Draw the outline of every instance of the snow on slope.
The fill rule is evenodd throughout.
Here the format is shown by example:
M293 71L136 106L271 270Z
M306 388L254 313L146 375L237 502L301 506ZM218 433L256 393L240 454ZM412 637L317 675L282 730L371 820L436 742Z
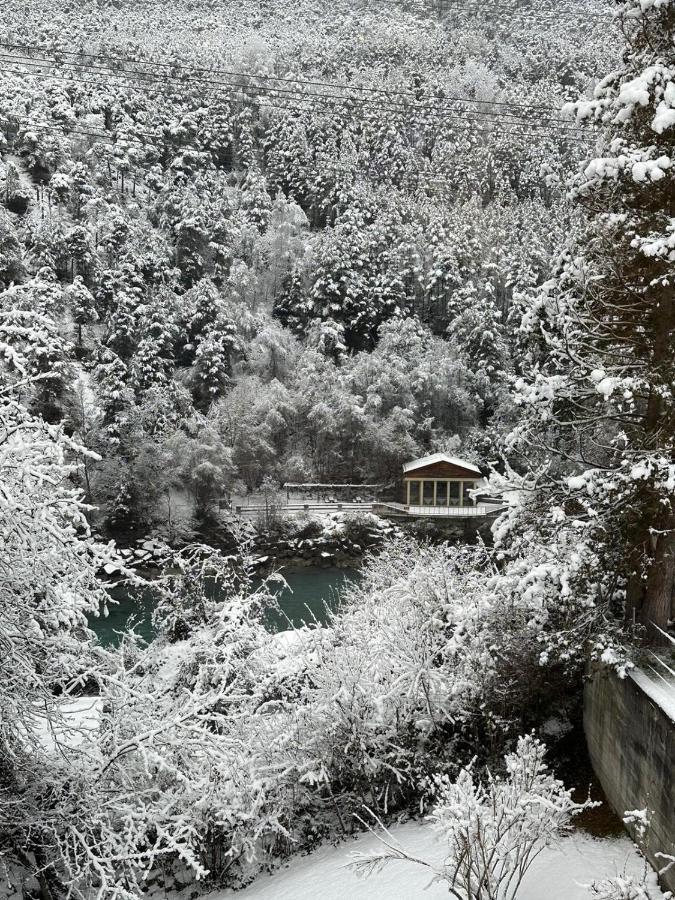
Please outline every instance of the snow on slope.
M380 845L372 835L366 835L337 847L325 846L309 856L293 860L286 869L271 876L263 876L245 890L234 893L227 891L210 894L208 900L333 900L447 900L450 894L440 883L425 889L429 882L428 870L401 862L393 862L381 872L364 880L345 867L352 851L374 849ZM644 864L628 838L598 839L578 833L563 841L560 846L544 852L535 862L527 877L519 900L589 900L590 894L585 887L591 880L622 873L642 874ZM442 850L429 827L415 822L391 828L392 832L408 851L423 858L441 862ZM653 897L663 896L655 888Z

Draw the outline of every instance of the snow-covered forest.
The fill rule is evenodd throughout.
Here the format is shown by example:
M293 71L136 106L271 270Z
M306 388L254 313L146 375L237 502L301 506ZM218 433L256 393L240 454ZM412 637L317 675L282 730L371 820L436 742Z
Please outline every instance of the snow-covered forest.
M387 865L422 866L456 900L531 899L531 863L600 807L569 760L586 759L582 716L584 677L601 670L621 681L649 658L674 694L675 476L675 178L675 0L270 0L6 0L0 7L0 896L113 900L244 888L292 858L371 830L377 838L351 865L372 884ZM371 513L338 520L362 555L359 575L324 621L274 634L265 625L279 576L260 570L255 541L328 533L309 513L250 526L230 506L232 495L278 500L286 485L398 485L404 463L440 453L473 466L500 507L484 528L461 539L405 522L385 529ZM90 627L110 606L110 574L154 596L153 641L129 632L105 647ZM606 900L651 900L661 895L651 867L598 873L585 893ZM646 809L615 809L661 876L675 867L675 834L665 836ZM445 862L432 864L392 839L389 828L417 818L438 835ZM149 538L162 541L162 570L130 569L130 545Z
M103 459L87 464L87 492L105 526L144 529L166 515L161 500L171 486L191 492L197 517L207 514L215 497L240 485L257 489L266 476L280 481L386 481L405 459L448 447L487 463L512 418L508 379L519 367L518 331L523 295L547 278L576 213L565 203L566 179L588 153L593 136L559 117L560 105L579 96L619 55L606 8L585 21L583 6L546 10L536 35L531 26L540 4L462 10L411 3L312 3L298 5L242 3L233 15L230 5L175 3L168 12L164 4L4 4L2 12L2 257L0 283L15 286L2 300L35 335L32 366L54 372L30 407L49 421L62 421ZM46 312L55 329L26 317Z

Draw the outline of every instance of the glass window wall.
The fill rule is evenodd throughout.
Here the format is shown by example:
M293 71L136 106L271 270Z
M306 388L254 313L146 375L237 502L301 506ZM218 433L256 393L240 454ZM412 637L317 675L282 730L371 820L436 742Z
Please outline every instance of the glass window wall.
M445 507L448 505L448 481L436 481L436 506Z
M434 506L439 507L474 506L475 504L469 493L477 484L473 481L454 481L435 479L424 480L420 479L407 481L407 503L411 506Z

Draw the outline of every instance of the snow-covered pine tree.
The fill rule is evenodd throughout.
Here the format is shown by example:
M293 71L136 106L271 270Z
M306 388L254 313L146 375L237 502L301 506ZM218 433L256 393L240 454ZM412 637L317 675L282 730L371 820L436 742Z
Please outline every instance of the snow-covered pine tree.
M177 334L177 328L175 323L174 298L169 292L163 292L151 300L144 308L142 317L139 324L140 339L131 366L132 383L137 393L141 394L154 385L164 386L169 383L174 369L174 350Z
M675 2L671 0L616 0L617 14L626 39L623 66L599 83L592 99L573 105L578 119L591 121L605 130L597 154L573 183L573 196L587 214L587 226L565 251L553 279L543 286L526 311L521 328L529 340L529 370L517 386L524 415L510 442L529 462L530 477L510 479L510 486L529 499L515 506L497 528L497 540L526 556L534 542L549 549L523 568L524 584L566 604L573 595L585 610L627 596L629 610L647 627L650 637L658 641L669 620L675 571L675 400L672 389L675 383L675 171L673 167L675 126ZM536 474L533 458L543 466Z
M198 404L205 407L224 392L230 383L233 357L242 347L234 324L222 310L216 320L199 340L195 355L195 399Z
M125 266L120 272L116 272L105 285L105 289L99 292L99 303L109 309L105 322L105 331L102 343L126 362L131 358L138 346L140 338L140 325L143 309L143 296L141 283L129 266Z
M78 345L82 346L83 334L82 329L84 325L88 325L98 321L98 316L95 298L89 290L81 276L76 276L72 284L68 287L66 292L71 308L71 313L74 321L77 327Z
M0 214L0 288L8 287L11 283L21 280L24 273L24 269L21 257L21 247L11 220L3 210Z

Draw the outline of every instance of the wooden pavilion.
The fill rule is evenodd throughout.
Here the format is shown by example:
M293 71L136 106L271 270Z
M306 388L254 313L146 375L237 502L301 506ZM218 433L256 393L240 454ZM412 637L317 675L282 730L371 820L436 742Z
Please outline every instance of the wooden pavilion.
M429 508L475 507L475 501L470 492L474 491L484 483L480 469L473 464L441 452L403 464L404 503L409 510Z

